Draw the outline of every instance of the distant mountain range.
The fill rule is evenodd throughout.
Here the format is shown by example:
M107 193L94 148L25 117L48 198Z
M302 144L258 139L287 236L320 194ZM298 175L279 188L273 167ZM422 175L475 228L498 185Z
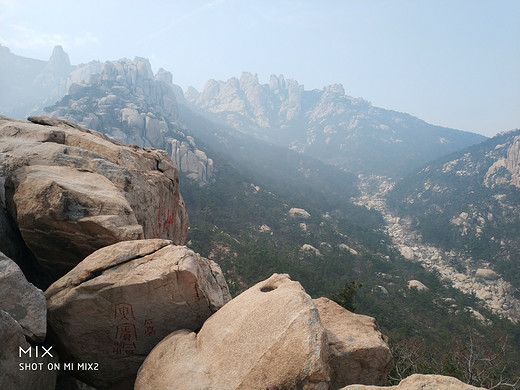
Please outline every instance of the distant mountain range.
M339 84L327 86L320 90L307 90L295 80L285 80L284 76L271 76L269 84L260 84L256 75L244 72L239 79L232 78L225 82L209 80L200 93L191 87L183 94L187 102L213 119L231 126L243 132L316 158L328 164L334 165L353 173L394 175L401 176L437 157L483 141L485 136L432 125L410 115L372 106L370 102L346 95L343 86Z
M487 139L480 135L432 125L410 115L372 106L368 101L348 96L340 84L327 86L320 90L307 91L295 80L273 75L268 84L260 84L256 75L244 72L240 78L232 78L225 82L209 80L201 93L190 87L184 93L180 87L173 85L171 73L160 69L154 79L149 62L141 58L103 63L97 61L73 66L61 47L55 48L48 62L29 59L13 54L7 47L0 47L2 56L0 107L2 114L22 119L30 114L39 114L45 106L51 105L66 95L77 95L80 89L96 85L96 80L89 78L101 73L99 83L105 83L102 91L95 92L100 96L110 88L107 83L114 83L114 75L124 73L135 79L127 80L134 90L150 101L141 99L141 104L170 104L169 110L174 110L178 102L216 122L269 142L315 158L355 174L374 174L400 177L436 158ZM142 121L163 121L159 118L150 118L147 114L162 115L141 109L139 113L144 118L137 118L131 106L120 117L124 126L136 126ZM143 134L132 140L120 132L115 137L126 142L164 147L164 142L155 135ZM76 112L93 112L84 98L75 108ZM96 129L95 120L81 118L77 121ZM167 112L165 120L174 121L175 112ZM122 71L119 67L137 67L135 71ZM171 103L154 101L164 95ZM164 122L154 130L164 133ZM160 87L154 86L158 80L165 83ZM175 93L177 103L172 99ZM153 91L147 88L160 88Z

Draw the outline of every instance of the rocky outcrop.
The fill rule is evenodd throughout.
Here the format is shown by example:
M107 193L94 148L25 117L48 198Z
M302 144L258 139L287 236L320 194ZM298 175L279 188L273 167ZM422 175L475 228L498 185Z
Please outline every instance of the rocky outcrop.
M0 303L0 309L8 313L19 323L23 330L24 335L33 342L41 342L45 339L47 324L47 310L44 296L42 291L28 282L18 265L13 261L0 252L0 296L2 297Z
M407 287L410 289L414 288L418 290L419 291L425 291L429 290L428 287L421 282L417 280L409 280L407 284Z
M415 374L401 381L398 386L383 387L375 386L353 385L347 386L340 390L419 390L417 389L426 390L485 390L485 389L472 386L464 383L457 379L451 377L436 375L425 375Z
M498 155L496 160L488 169L484 178L484 185L491 187L503 185L511 185L520 188L520 136L517 136L508 142L496 146L496 150L493 154ZM505 154L500 152L500 151L508 150Z
M57 118L62 118L105 133L119 141L140 146L166 149L167 145L166 139L178 117L178 109L171 74L162 69L154 77L149 60L137 57L132 61L125 59L102 63L95 62L80 66L71 72L68 82L68 94L59 103L48 109L46 115Z
M165 336L178 329L199 330L207 318L230 300L230 294L220 268L213 262L203 258L183 246L176 246L167 240L156 239L122 242L100 249L89 256L46 290L49 324L49 336L65 361L77 363L99 362L99 371L80 371L75 375L82 381L99 389L131 389L137 372L148 352Z
M198 334L184 330L172 333L154 348L141 367L136 381L135 390L188 389L264 389L269 388L290 389L336 389L349 383L384 383L391 367L392 357L388 347L372 318L351 313L328 299L322 298L313 301L305 292L299 283L290 280L287 275L275 275L252 287L234 299L208 319Z
M315 304L319 311L321 321L326 330L329 349L329 360L331 380L329 389L337 389L346 385L358 383L382 385L386 383L387 377L392 367L393 357L383 335L379 330L374 318L349 312L336 303L326 298L314 299Z
M307 219L308 218L311 216L306 210L299 208L291 208L288 213L290 217L295 217Z
M330 378L327 362L326 332L321 323L319 314L311 299L304 291L299 283L291 281L287 275L276 275L254 286L233 300L208 319L198 334L184 330L172 334L162 341L149 355L140 370L135 385L135 390L181 389L185 390L207 388L216 389L264 389L271 384L279 388L327 389Z
M198 149L193 138L191 137L187 137L187 142L171 139L171 157L175 164L176 168L187 175L187 177L200 183L206 184L212 181L213 177L213 160L206 155L202 150Z
M506 168L511 174L511 179L510 184L520 188L520 136L517 136L508 150L506 161Z
M170 239L176 244L183 244L187 234L188 218L179 189L177 172L168 155L163 151L119 144L102 134L65 121L39 117L31 118L34 123L15 121L5 117L0 117L0 176L5 183L5 204L25 243L54 281L64 274L84 258L99 248L124 240L155 237Z
M0 389L32 390L36 389L41 390L54 390L58 371L54 368L54 364L58 362L57 355L53 352L51 348L47 347L50 351L46 353L41 346L32 347L26 340L22 328L16 320L7 312L0 310ZM36 348L40 348L38 354Z

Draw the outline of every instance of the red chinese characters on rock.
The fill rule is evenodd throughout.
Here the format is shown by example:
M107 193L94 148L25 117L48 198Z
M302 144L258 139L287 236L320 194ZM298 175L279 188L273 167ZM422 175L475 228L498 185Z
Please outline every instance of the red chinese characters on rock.
M155 231L155 235L166 234L168 227L174 225L175 219L175 210L168 208L164 206L157 212L157 223Z
M136 348L136 343L138 339L136 325L136 321L133 310L132 305L127 303L119 303L114 305L114 318L117 322L115 330L115 336L113 342L113 352L119 355L124 354L132 356Z
M117 320L130 320L130 319L135 321L135 317L133 313L133 309L131 304L125 303L119 303L115 305L114 314L114 318Z
M136 319L132 305L133 304L122 302L114 305L114 308L112 317L115 322L115 327L113 331L113 337L112 352L118 355L133 355L137 347L139 335L149 337L156 335L156 331L153 322L153 318L147 318L142 322Z
M151 336L156 334L153 324L153 323L152 319L146 319L144 322L144 332L145 336Z

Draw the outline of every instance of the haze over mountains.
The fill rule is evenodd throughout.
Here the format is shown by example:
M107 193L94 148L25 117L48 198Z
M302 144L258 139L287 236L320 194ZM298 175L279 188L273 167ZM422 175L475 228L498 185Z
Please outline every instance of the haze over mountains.
M190 88L185 91L173 84L171 72L161 69L154 75L148 59L136 58L71 66L62 50L56 48L49 63L20 58L2 47L2 59L9 58L1 73L2 88L1 113L21 118L33 112L68 120L102 132L119 141L167 150L182 174L180 187L190 218L189 246L220 264L233 293L237 293L275 272L288 272L312 294L330 295L350 279L364 282L357 305L378 319L396 340L402 340L409 328L417 329L417 337L439 346L437 357L449 349L454 337L473 321L484 335L490 320L499 336L508 335L520 347L520 335L510 333L509 322L498 317L520 320L518 247L518 180L520 169L517 130L489 139L480 135L432 125L407 114L374 107L367 101L350 97L339 84L308 92L298 81L272 75L269 84L262 84L254 74L246 73L226 81L209 80L201 92ZM42 89L32 95L29 79ZM427 290L409 289L422 284ZM442 274L451 267L457 272Z
M200 93L189 87L184 96L188 102L200 110L209 113L210 117L227 124L243 132L316 158L354 173L371 173L390 175L402 175L442 154L446 154L472 144L483 141L485 137L474 134L431 125L410 115L372 106L370 102L346 95L344 87L340 84L326 86L320 90L308 91L295 80L272 75L268 84L260 84L257 76L244 72L239 79L232 78L225 82L212 80L208 81Z

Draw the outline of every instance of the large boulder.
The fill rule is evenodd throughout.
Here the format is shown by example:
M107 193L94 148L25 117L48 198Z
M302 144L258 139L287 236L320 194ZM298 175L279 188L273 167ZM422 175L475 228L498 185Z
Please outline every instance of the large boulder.
M330 380L327 359L327 338L317 308L298 282L291 281L288 276L276 274L252 287L234 299L208 319L198 334L184 330L171 334L154 348L141 367L135 385L135 390L211 389L215 390L248 389L264 389L269 386L276 386L280 389L328 389Z
M382 334L378 329L375 319L368 316L352 313L334 302L326 298L321 298L313 300L318 309L322 323L327 332L329 351L329 361L331 373L330 389L337 389L347 385L357 383L382 385L386 383L387 377L392 368L393 358L390 350Z
M148 352L167 335L179 329L199 330L206 319L230 300L230 294L221 271L217 264L198 255L184 246L175 246L171 241L160 239L121 242L101 249L89 256L46 290L50 342L57 348L64 361L75 363L94 362L99 364L98 371L79 371L73 375L84 382L99 389L132 389L137 372Z
M124 240L143 239L143 228L138 223L134 212L123 195L110 180L97 173L79 171L74 168L63 166L52 166L35 165L18 168L10 177L10 184L16 189L11 200L16 208L16 218L19 229L26 243L48 271L56 275L62 275L69 271L79 260L89 255L94 250Z
M10 314L19 324L22 327L24 335L32 341L37 342L43 342L46 336L47 318L47 311L45 297L42 291L28 282L23 273L16 263L0 252L0 309Z
M33 390L54 390L58 371L55 369L58 362L58 357L49 346L46 350L39 346L33 347L27 342L21 327L15 319L7 312L0 310L0 389ZM39 348L38 353L36 348Z
M400 382L398 386L385 387L361 385L349 385L340 390L419 390L417 389L426 390L486 390L483 388L479 388L466 384L455 378L438 375L428 375L414 374Z
M0 117L0 182L5 182L5 192L0 190L0 198L6 206L11 218L17 226L26 244L54 280L62 276L84 258L99 248L121 241L145 238L163 238L171 240L178 245L183 245L187 234L188 219L178 185L178 173L167 153L161 150L123 145L111 140L105 135L65 121L42 117L30 117L31 123Z

